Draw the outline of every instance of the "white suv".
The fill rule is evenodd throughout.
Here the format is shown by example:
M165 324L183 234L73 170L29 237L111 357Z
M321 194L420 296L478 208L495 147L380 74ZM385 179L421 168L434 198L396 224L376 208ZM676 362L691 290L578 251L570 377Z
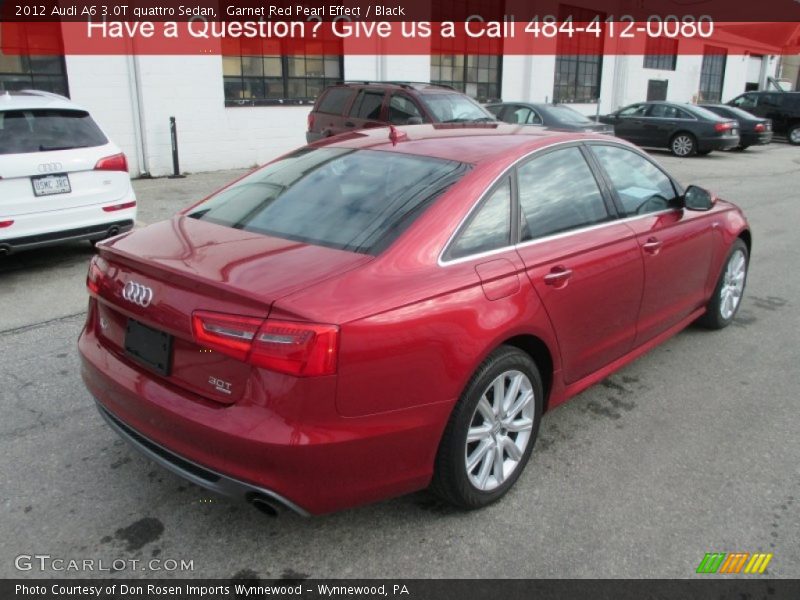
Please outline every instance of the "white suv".
M84 239L93 242L132 229L136 216L136 200L129 176L126 157L116 145L111 143L86 110L77 106L64 97L41 91L0 92L0 254L72 240Z

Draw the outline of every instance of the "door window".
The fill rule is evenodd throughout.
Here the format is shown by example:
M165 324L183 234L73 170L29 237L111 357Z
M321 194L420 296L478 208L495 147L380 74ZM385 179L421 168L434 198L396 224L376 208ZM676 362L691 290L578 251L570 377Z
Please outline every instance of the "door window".
M527 107L517 107L512 110L511 109L509 122L519 124L542 124L542 120L536 112Z
M663 118L671 119L678 118L679 114L676 108L668 105L660 104L656 104L651 106L649 111L648 116L652 117Z
M744 94L744 95L737 97L733 102L734 105L740 108L747 109L755 108L757 104L757 94Z
M361 119L375 120L379 120L381 115L381 109L384 95L383 92L365 90L360 93L351 110L351 116Z
M634 105L625 108L619 111L618 116L625 117L640 117L645 115L647 109L647 105Z
M579 148L573 147L551 152L531 160L518 168L519 198L521 209L522 242L605 221L609 216L598 185Z
M391 98L389 106L389 111L388 118L390 123L403 125L408 124L410 119L419 119L420 124L422 121L422 115L416 105L408 98L402 95L394 94Z
M446 254L446 259L455 259L482 252L498 249L510 245L511 201L511 190L510 179L507 177L492 190L450 247Z
M620 199L626 216L651 213L677 206L677 194L670 179L657 167L647 159L628 149L617 146L603 145L591 145L591 149L606 172Z

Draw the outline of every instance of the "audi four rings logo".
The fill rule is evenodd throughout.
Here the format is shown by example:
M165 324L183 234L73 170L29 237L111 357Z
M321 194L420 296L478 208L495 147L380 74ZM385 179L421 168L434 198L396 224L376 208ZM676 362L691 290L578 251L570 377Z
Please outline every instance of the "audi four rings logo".
M153 298L153 292L151 288L133 281L128 281L125 285L121 296L126 300L144 308L150 305Z
M45 163L39 164L37 168L40 173L54 173L63 170L63 165L59 162L53 162L51 163Z

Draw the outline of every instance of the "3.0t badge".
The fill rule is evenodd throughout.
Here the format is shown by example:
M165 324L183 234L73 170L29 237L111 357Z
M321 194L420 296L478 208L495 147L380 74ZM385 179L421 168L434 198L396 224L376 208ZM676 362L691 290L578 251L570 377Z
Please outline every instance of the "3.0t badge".
M127 281L123 289L122 297L126 300L144 308L150 305L153 298L153 292L151 288L133 281Z

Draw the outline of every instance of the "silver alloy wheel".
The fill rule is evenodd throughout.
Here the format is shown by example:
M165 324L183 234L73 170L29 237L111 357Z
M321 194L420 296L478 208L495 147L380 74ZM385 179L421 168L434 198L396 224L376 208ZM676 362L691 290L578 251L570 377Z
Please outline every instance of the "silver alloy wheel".
M673 140L672 144L672 148L674 153L679 156L686 156L690 154L693 148L694 141L687 135L679 135Z
M471 418L465 446L465 468L471 484L481 491L490 491L497 488L517 469L531 438L535 405L533 387L529 378L522 371L510 370L498 376L485 390Z
M789 140L794 144L800 144L800 127L796 127L790 131L789 134Z
M727 321L733 316L741 300L745 283L747 264L746 258L744 253L741 249L737 249L731 256L727 263L723 278L723 282L720 291L720 298L719 309L721 317Z

